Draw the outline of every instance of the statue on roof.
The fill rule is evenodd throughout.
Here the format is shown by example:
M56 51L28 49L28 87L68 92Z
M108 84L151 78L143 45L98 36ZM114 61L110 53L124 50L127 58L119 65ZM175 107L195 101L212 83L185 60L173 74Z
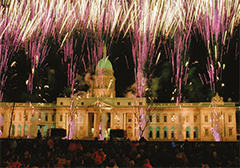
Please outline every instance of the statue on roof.
M215 97L214 98L213 96L211 101L213 105L223 105L224 104L223 97L220 97L218 93L217 92Z

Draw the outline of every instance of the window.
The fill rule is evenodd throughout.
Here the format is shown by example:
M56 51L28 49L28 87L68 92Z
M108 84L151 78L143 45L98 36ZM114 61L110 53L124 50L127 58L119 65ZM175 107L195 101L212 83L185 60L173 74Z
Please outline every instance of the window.
M186 138L190 138L190 130L191 132L190 126L187 126L186 129Z
M15 125L13 123L12 127L12 131L11 135L14 136L15 132Z
M151 130L149 133L149 138L152 138L153 137L152 132Z
M194 134L194 138L197 138L197 135L195 130L193 133Z
M60 102L60 105L63 105L63 102Z
M128 119L128 122L132 122L132 119Z
M164 131L164 138L167 138L167 131Z
M12 121L15 121L15 114L13 114L12 119Z
M163 127L164 134L164 138L168 138L168 127L166 126Z
M120 102L117 102L117 105L120 105Z
M142 105L142 102L139 102L139 105Z
M131 102L128 102L128 105L131 105Z
M24 136L27 136L28 134L28 125L25 125L24 128Z
M197 115L194 115L194 121L196 124L197 120Z
M25 121L28 121L28 114L25 114Z
M55 119L55 115L53 113L52 115L52 121L56 120Z
M84 102L81 102L81 105L84 105Z
M62 121L63 116L61 114L60 117L60 121Z
M167 116L164 116L164 122L167 122Z
M150 114L149 119L149 121L152 122L152 116Z
M19 117L19 121L21 121L22 116L20 112Z
M174 138L174 131L171 131L171 138Z
M232 122L232 115L229 115L228 118L228 122Z
M205 122L208 122L208 117L209 116L205 115Z
M22 130L20 123L18 126L18 136L21 136L21 128Z
M205 136L208 136L208 129L206 127L205 132Z
M156 133L156 138L159 138L160 137L160 133L159 129Z
M45 121L48 121L48 114L46 112L45 117Z
M186 116L186 122L189 122L189 116Z
M38 116L38 120L41 120L41 114L39 112Z
M164 131L164 138L167 138L167 131Z
M156 117L156 122L160 122L160 116L158 114Z
M234 135L232 133L232 128L229 128L229 136L230 136Z
M179 116L179 122L182 122L182 116Z
M175 121L177 117L173 114L171 116L171 121L174 122Z
M189 131L186 131L186 138L190 138L190 136Z

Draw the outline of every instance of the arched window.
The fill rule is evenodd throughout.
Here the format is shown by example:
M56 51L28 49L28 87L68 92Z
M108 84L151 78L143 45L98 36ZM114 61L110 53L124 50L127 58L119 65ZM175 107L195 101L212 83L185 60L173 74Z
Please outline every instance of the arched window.
M22 130L20 123L18 126L18 136L21 136L21 128Z
M186 128L186 138L190 138L190 127L188 125Z
M160 138L160 127L158 125L156 128L156 138Z
M175 136L175 127L173 125L170 129L171 133L171 138L174 138Z
M12 127L12 131L11 135L14 136L15 134L15 125L13 123Z
M194 138L198 138L198 127L196 126L192 129L194 129Z
M167 126L164 126L163 128L164 134L164 138L168 138L168 130Z
M44 136L47 136L48 126L46 124L44 127Z
M149 126L148 130L149 128L149 138L153 138L153 130L152 126Z
M28 127L27 123L24 127L24 136L27 136L28 134Z

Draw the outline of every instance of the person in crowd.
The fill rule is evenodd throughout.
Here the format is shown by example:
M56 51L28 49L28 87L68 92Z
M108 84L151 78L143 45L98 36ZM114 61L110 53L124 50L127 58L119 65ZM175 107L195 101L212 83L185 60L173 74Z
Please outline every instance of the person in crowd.
M11 168L20 168L22 165L23 164L19 162L19 157L20 156L16 155L13 157L13 161L10 167Z
M239 167L239 143L235 142L213 143L203 142L177 142L175 147L172 146L171 142L159 142L147 141L143 143L125 140L119 141L85 141L75 140L73 141L57 139L52 139L49 144L49 139L40 138L42 139L0 139L1 147L1 151L0 167L43 167L47 168L60 167L137 167L215 167L223 168L226 167Z
M95 166L99 167L100 166L101 167L103 163L103 160L104 162L106 158L106 154L104 153L102 148L100 148L92 154L92 158L94 159L95 165Z
M152 164L151 166L149 159L145 159L144 161L143 168L152 168Z
M37 135L37 139L41 139L42 137L40 130L38 130Z

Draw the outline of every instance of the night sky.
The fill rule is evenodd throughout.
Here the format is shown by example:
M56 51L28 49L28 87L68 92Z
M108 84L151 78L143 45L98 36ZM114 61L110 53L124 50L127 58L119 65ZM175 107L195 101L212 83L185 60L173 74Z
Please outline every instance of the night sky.
M223 70L222 80L220 81L218 85L224 84L224 86L217 86L216 89L220 96L224 98L224 101L229 101L229 97L235 102L239 102L239 49L240 47L239 42L240 32L238 28L229 44L229 52L224 54L223 58L223 62L225 65L225 70ZM112 50L114 50L109 58L112 62L116 78L116 86L117 96L122 96L130 90L126 89L134 83L134 65L131 54L131 43L127 41L122 41L122 43L111 47ZM193 102L206 101L210 101L211 97L216 93L212 93L209 84L202 85L198 75L198 73L205 74L207 75L206 70L207 57L208 53L205 45L200 35L196 36L198 37L193 36L191 40L191 44L188 53L190 57L190 64L193 65L189 68L195 69L194 78L196 86L192 89L196 90L196 99L193 98L189 101ZM169 60L165 58L164 52L162 49L162 57L161 61L158 65L153 68L153 72L147 72L152 73L154 77L164 76L164 73L167 77L166 81L162 81L163 90L168 89L167 91L159 91L158 96L158 100L155 102L171 102L170 100L172 96L171 92L174 87L170 80L172 76L171 67ZM183 93L183 97L188 96L185 94L192 94L186 89L186 93ZM200 97L197 96L201 94L205 94L204 96ZM198 64L194 64L197 60ZM191 82L191 78L187 80Z
M63 51L58 51L59 45L52 43L50 51L43 64L36 72L34 80L34 89L32 94L27 91L26 82L31 69L30 66L30 60L26 58L25 51L20 49L9 62L9 68L7 72L8 78L4 91L3 101L14 101L23 102L27 101L38 102L54 102L58 96L70 96L70 90L67 81L67 64L62 62L63 56ZM202 84L197 73L206 74L206 60L208 52L200 35L192 37L190 47L188 53L190 57L189 75L188 82L193 82L193 86L183 85L182 91L183 97L182 101L191 102L209 101L214 94L210 89L208 84ZM134 65L131 50L131 44L130 40L127 36L124 38L120 36L118 40L114 41L108 54L114 70L114 74L116 78L116 97L124 97L127 92L130 91L129 88L135 81L134 70ZM216 89L220 96L224 97L224 101L228 101L230 97L235 102L239 102L239 39L240 33L238 28L229 45L229 52L224 54L223 61L226 65L223 75L222 81L217 85ZM156 92L157 97L154 98L154 102L175 102L171 100L174 87L171 81L172 76L171 65L169 61L164 54L164 50L162 50L161 59L158 64L152 67L151 71L147 71L148 74L151 74L151 78L160 78L158 88ZM77 92L80 90L85 91L89 88L83 78L86 72L81 61L78 62L78 73L81 77L76 85ZM12 66L11 65L14 61L16 61L16 65ZM47 84L51 88L44 88ZM224 82L224 87L220 86ZM146 96L152 96L152 93ZM92 69L90 72L93 74Z

